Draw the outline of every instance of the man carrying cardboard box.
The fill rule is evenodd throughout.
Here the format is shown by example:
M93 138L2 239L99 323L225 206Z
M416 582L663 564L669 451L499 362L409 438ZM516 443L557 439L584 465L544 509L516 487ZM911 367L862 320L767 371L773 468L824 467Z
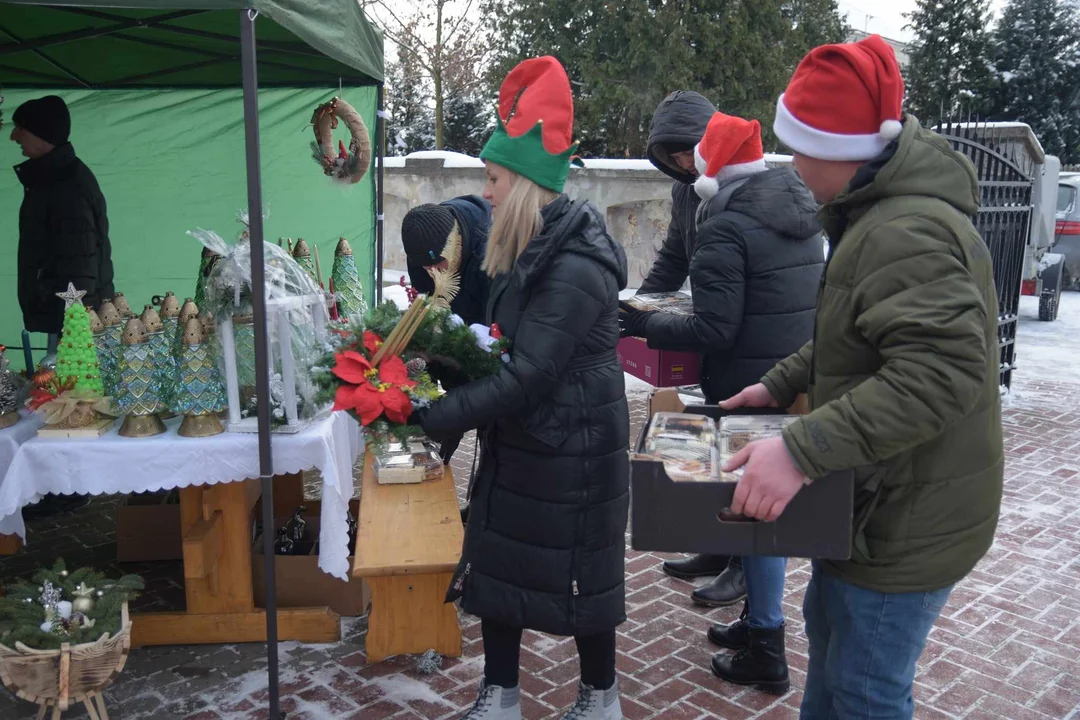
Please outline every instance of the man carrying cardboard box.
M969 161L901 110L903 83L893 50L876 35L858 43L817 47L801 62L780 101L773 130L794 152L794 165L823 208L821 215L831 246L811 342L722 407L788 407L799 392L808 392L812 412L789 425L782 437L750 444L723 469L745 468L731 509L765 521L775 520L803 485L834 471L854 470L856 483L852 555L847 561L816 561L803 604L810 657L801 717L913 717L913 675L927 637L955 584L970 572L992 544L1002 495L1003 451L998 380L998 310L991 255L969 219L978 207L978 181Z

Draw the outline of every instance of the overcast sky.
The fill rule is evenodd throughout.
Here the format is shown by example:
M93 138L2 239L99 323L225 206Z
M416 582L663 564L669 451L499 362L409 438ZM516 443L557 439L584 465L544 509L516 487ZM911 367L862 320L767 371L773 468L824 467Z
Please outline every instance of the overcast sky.
M904 29L908 21L904 18L904 14L913 11L916 5L916 0L838 0L838 5L842 13L847 13L848 24L856 29L878 34L896 40L907 41L911 40L911 33ZM996 17L1005 3L1005 0L992 0L991 7Z

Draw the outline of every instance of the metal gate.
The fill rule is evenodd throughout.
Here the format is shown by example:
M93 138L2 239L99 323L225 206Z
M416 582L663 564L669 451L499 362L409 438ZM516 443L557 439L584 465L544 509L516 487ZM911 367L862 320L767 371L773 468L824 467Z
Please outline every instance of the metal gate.
M1019 306L1026 254L1031 227L1035 165L1015 144L1013 139L992 124L984 123L947 121L934 128L959 152L965 155L975 166L980 187L980 207L973 222L992 254L999 309L1000 386L1010 388L1014 367Z

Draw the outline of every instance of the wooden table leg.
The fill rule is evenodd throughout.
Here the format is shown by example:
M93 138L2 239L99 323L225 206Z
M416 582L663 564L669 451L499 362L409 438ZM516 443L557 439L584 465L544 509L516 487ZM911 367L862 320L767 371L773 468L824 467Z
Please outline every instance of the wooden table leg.
M366 654L368 663L376 663L392 655L422 653L432 649L446 657L460 657L462 653L462 638L456 607L444 602L445 593L452 580L452 573L440 574L385 576L367 578L371 588L372 598L366 641Z
M22 548L23 544L21 538L17 535L8 535L0 534L0 556L11 555L17 554Z
M180 493L187 613L140 613L133 618L132 646L265 641L265 612L255 608L251 572L251 511L259 481L247 481L210 486L183 488ZM325 608L284 608L278 610L279 639L326 643L340 640L339 616Z

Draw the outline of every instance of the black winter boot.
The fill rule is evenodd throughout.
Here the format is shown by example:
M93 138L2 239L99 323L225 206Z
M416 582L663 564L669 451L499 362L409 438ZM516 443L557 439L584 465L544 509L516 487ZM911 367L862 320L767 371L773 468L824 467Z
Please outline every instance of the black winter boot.
M714 624L707 630L707 637L711 642L721 647L734 650L740 650L748 646L749 641L748 608L748 602L745 602L742 612L738 620L730 625L718 623Z
M752 628L748 629L749 645L732 655L720 653L712 657L711 666L714 674L726 681L741 686L752 686L761 691L774 695L785 695L790 687L788 668L786 661L784 638L786 628L782 627L769 630Z
M700 554L681 560L671 560L663 562L663 569L666 574L679 579L690 580L701 577L714 577L722 573L729 566L730 556L723 556Z
M693 601L699 604L710 607L726 607L742 601L746 598L746 591L744 573L740 557L733 557L725 570L711 582L694 590L691 596Z

